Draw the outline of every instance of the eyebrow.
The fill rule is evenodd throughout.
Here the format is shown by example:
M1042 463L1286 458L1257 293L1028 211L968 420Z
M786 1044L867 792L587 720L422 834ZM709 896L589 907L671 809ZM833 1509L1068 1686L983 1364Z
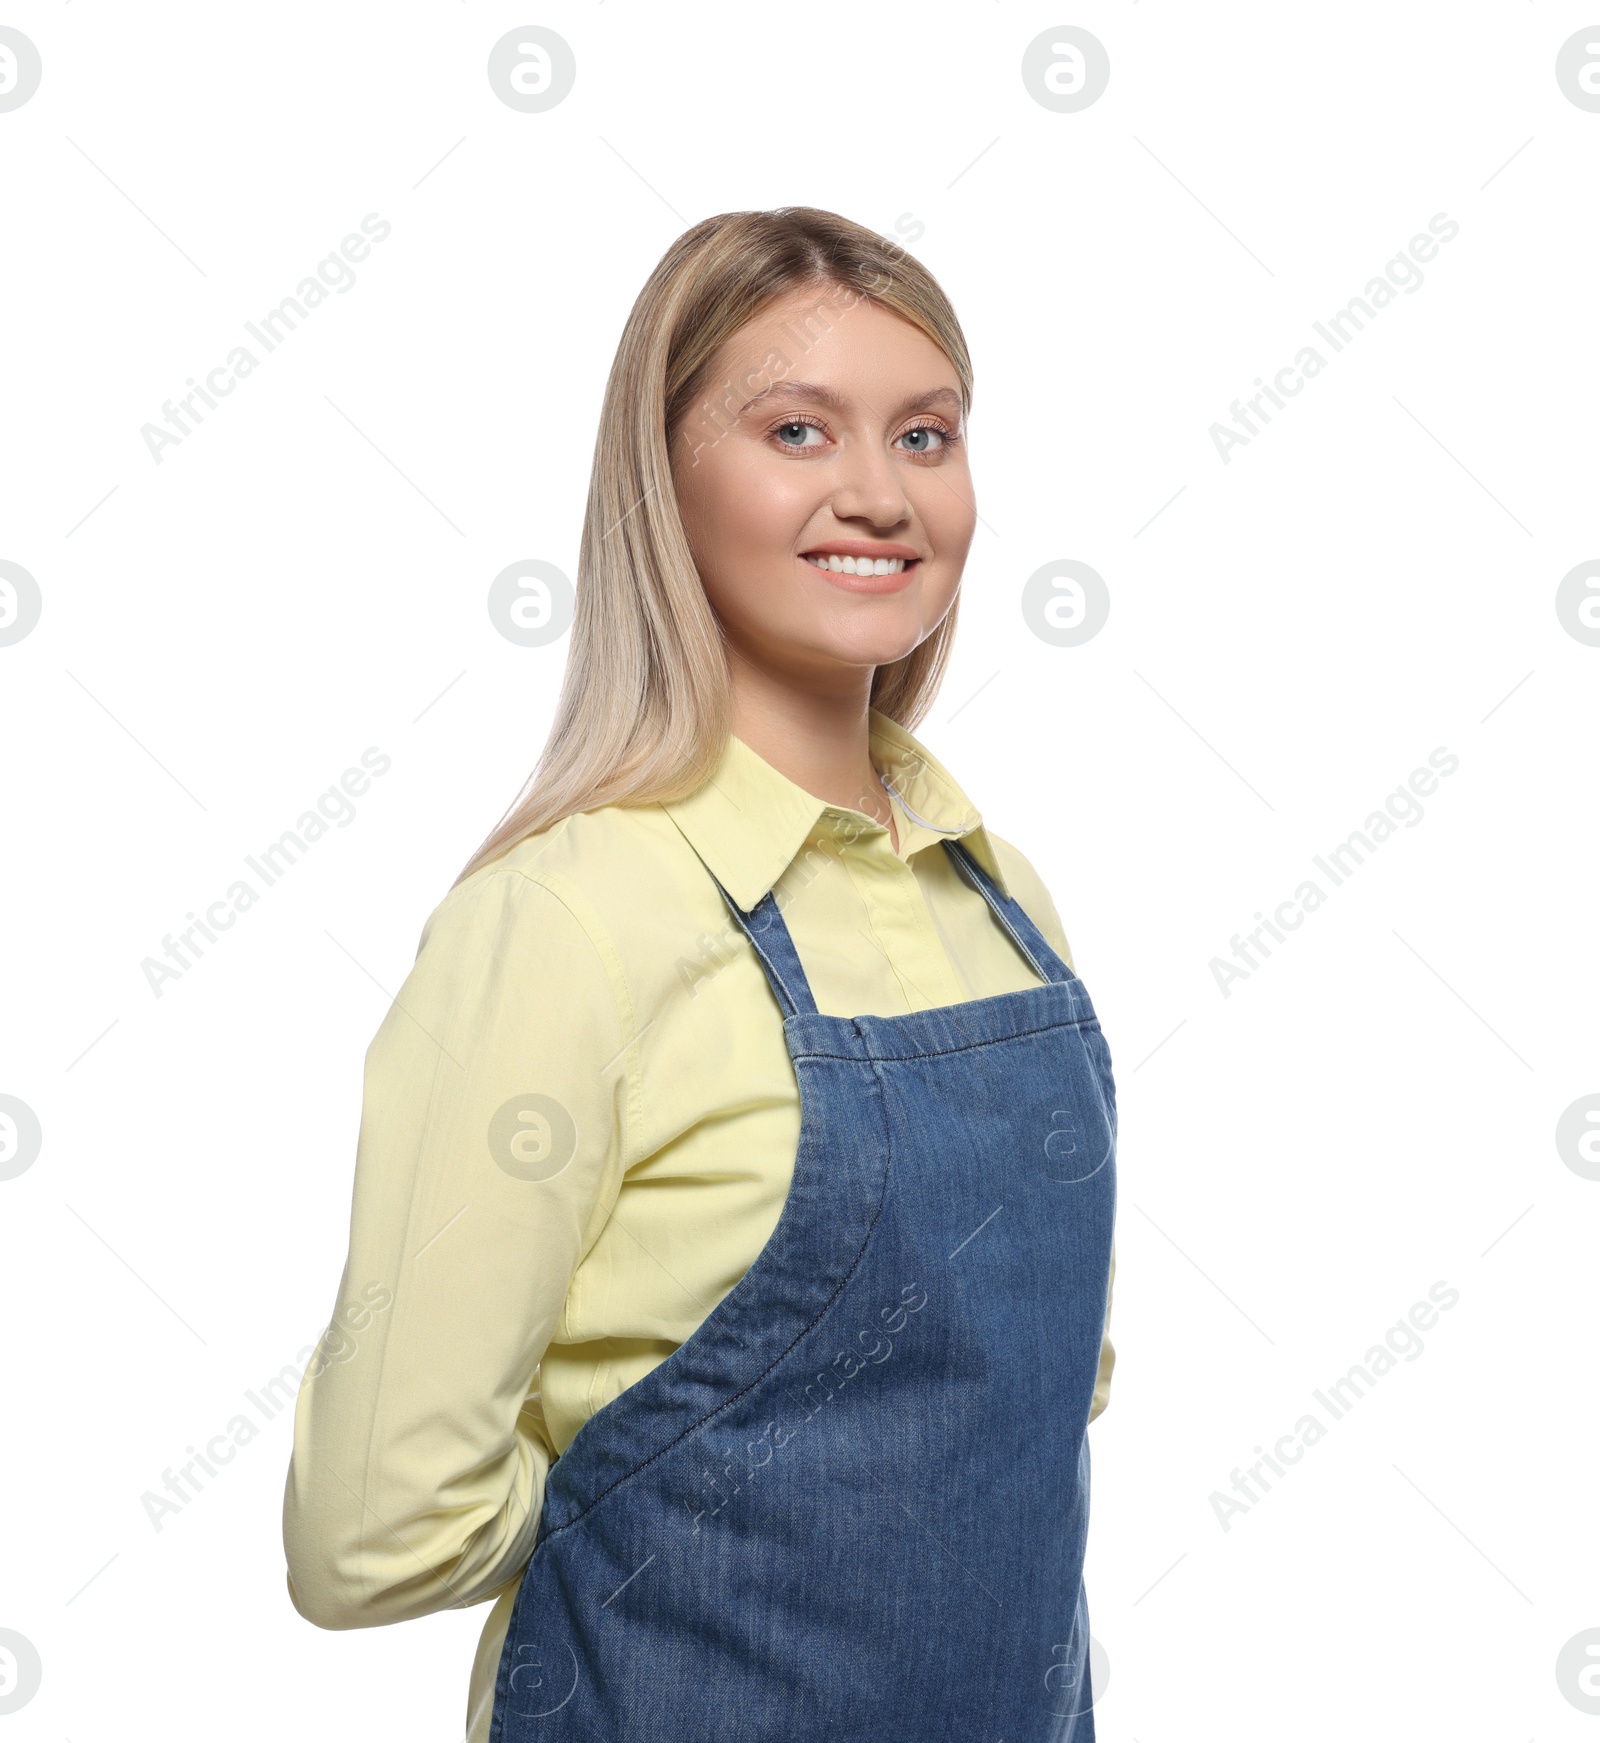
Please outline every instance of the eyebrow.
M780 380L747 400L738 412L740 420L752 409L772 398L781 396L812 401L839 412L847 408L844 397L832 389L822 385L800 381ZM940 387L907 398L897 409L894 415L930 409L935 405L948 404L960 412L962 404L959 394L947 387Z

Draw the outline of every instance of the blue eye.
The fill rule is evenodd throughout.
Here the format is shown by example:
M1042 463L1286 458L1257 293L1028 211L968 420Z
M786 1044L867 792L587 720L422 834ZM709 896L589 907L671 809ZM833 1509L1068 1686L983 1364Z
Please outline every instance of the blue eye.
M772 432L785 446L798 447L817 445L809 442L806 436L807 431L819 429L816 425L804 420L792 420L776 426Z
M940 446L946 445L948 441L946 432L934 426L919 426L904 433L899 440L909 444L907 451L918 453L936 452L936 448L930 445L929 438L938 437Z

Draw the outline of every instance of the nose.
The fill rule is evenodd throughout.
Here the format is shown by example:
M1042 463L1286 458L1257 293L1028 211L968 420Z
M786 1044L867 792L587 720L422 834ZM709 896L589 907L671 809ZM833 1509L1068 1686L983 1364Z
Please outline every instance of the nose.
M878 531L888 531L911 519L911 508L903 488L898 469L877 434L862 434L846 441L839 459L832 499L833 514L840 520L862 520Z

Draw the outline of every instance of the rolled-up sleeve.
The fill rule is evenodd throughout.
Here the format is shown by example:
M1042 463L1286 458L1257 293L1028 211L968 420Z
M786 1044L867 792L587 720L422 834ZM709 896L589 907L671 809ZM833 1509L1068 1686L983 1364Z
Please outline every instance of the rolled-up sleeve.
M572 1275L614 1205L622 1171L622 1137L632 1057L623 996L602 950L557 891L517 868L487 868L454 889L429 917L415 963L366 1053L348 1252L331 1319L301 1380L282 1521L291 1602L322 1628L368 1627L486 1600L517 1575L533 1548L552 1449L540 1408L536 1370L561 1321Z

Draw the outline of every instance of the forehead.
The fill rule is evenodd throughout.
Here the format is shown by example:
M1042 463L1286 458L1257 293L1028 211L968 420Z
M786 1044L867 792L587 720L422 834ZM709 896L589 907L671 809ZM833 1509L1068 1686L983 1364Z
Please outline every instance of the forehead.
M749 401L793 382L824 391L811 396L836 402L859 396L869 400L890 387L897 391L946 389L956 411L960 409L959 375L945 352L912 322L861 292L838 284L790 291L758 311L721 346L708 372L706 389L699 397L699 407L737 416Z

